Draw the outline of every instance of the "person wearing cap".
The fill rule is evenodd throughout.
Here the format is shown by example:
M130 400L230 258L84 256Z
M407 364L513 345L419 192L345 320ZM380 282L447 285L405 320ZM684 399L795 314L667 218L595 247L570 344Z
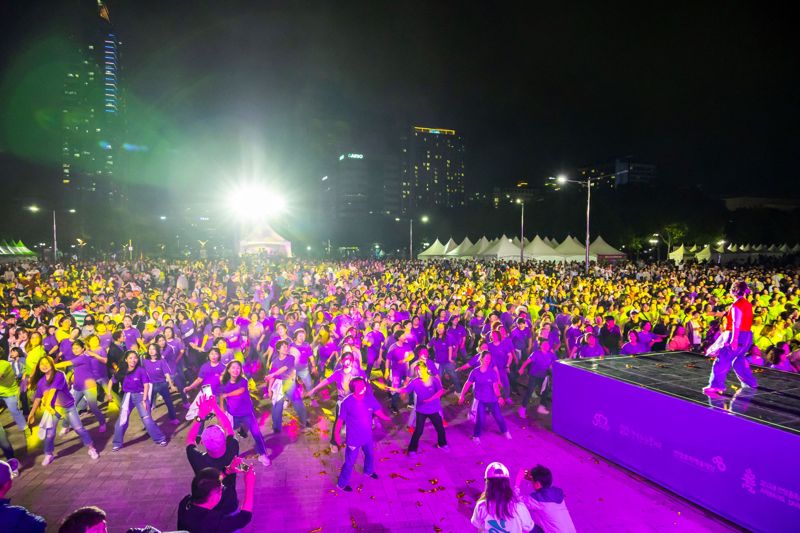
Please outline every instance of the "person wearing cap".
M509 471L501 462L491 462L485 470L485 489L476 503L471 519L471 523L480 533L523 533L533 530L535 525L527 508L515 493L511 485Z
M210 467L202 469L196 473L191 486L191 494L183 498L179 504L177 528L194 533L230 533L241 530L251 522L253 515L253 511L255 480L255 472L251 467L245 471L245 495L240 509L234 513L225 513L220 510L219 506L226 494L227 488L224 483L224 473L216 468Z
M548 533L575 533L576 529L566 505L564 493L562 489L552 486L552 474L549 469L541 465L537 465L530 470L520 469L515 480L514 492L531 512L536 525L534 531ZM521 486L524 480L529 481L534 490L528 495L522 493Z
M14 458L8 461L0 461L0 531L4 532L25 533L44 533L47 525L46 520L42 517L29 512L28 510L20 506L14 506L6 496L12 487L13 479L17 474L18 464Z

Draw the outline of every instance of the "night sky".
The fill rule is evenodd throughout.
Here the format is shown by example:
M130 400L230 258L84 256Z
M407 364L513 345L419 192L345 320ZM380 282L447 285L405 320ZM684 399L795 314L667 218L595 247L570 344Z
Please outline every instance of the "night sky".
M377 137L390 146L397 135L413 124L456 129L467 139L467 192L526 178L534 182L564 170L628 155L658 165L661 179L671 184L698 184L720 194L793 195L799 143L798 39L789 14L754 2L692 2L658 9L645 3L627 6L599 1L569 6L459 2L186 2L108 1L123 47L124 74L129 93L158 120L148 134L161 136L156 164L167 177L179 166L169 159L220 149L215 156L229 166L254 150L273 174L300 181L317 179L305 160L310 123L315 120L347 122L355 147L370 147ZM59 29L59 15L49 2L7 2L0 20L0 65L5 71L32 41ZM0 137L0 177L5 178L23 166ZM214 180L213 172L198 179Z

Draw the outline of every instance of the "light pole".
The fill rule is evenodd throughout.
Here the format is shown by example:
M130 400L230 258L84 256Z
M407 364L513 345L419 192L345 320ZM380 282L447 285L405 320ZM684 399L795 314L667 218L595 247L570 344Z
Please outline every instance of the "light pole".
M58 252L57 247L57 231L56 210L52 208L53 232L53 257L54 265L57 261L57 256ZM30 212L34 213L38 213L42 209L37 205L32 205L27 208ZM76 210L73 208L71 208L66 211L71 214L75 214Z
M597 180L615 177L619 174L626 173L627 169L619 172L597 176L589 176L582 180L578 180L568 179L564 174L560 175L556 178L548 178L551 180L555 180L558 184L575 183L586 187L587 191L586 216L585 254L585 272L587 276L589 272L590 254L590 221L591 199L591 194L592 182Z
M521 205L520 233L520 262L522 263L524 260L524 209L525 203L523 199L517 198L516 201L517 204Z
M409 217L409 261L413 260L413 225L414 219L413 217ZM427 223L429 220L429 216L422 216L419 220L423 223ZM396 216L395 221L398 222L402 219Z

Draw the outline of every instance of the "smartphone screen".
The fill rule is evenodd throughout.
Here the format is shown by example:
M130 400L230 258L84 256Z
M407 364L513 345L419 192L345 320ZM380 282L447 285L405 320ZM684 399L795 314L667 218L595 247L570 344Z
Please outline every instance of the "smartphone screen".
M210 385L204 385L201 389L201 390L207 398L213 396L213 393Z

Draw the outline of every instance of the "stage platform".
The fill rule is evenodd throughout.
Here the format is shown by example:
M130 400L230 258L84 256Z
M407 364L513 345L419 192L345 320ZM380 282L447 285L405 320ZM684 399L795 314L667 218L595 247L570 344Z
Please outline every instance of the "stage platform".
M800 525L800 376L773 370L753 367L759 383L758 389L741 389L733 373L729 377L726 393L718 398L709 398L701 392L708 381L712 361L701 355L687 352L669 352L610 358L561 361L553 369L553 430L564 437L746 528L758 531L790 531Z

